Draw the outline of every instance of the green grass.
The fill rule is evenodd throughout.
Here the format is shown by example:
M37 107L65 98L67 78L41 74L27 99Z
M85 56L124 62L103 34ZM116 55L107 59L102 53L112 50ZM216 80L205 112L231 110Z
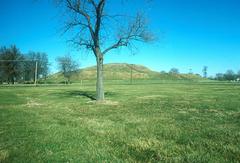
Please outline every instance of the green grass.
M86 86L75 85L67 86L27 87L0 87L0 162L123 162L240 162L240 85L228 83L212 82L196 83L192 82L170 83L152 83L146 84L140 82L134 85L107 83L106 88L107 103L97 104L91 100L95 94L95 86L90 84Z

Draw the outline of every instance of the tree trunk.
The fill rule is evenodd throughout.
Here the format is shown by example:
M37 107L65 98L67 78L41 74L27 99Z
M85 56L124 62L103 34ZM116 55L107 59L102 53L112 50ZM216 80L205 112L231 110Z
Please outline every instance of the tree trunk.
M103 77L103 57L97 57L97 79L96 88L97 96L96 100L99 101L103 101L104 99L104 92Z
M14 77L11 77L11 82L14 86L15 82Z
M67 84L70 84L70 77L68 77L67 80Z

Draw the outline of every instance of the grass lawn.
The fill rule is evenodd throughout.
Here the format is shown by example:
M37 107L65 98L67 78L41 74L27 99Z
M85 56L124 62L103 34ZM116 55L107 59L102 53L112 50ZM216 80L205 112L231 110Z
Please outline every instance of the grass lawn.
M113 85L109 84L105 85L107 102L98 105L93 101L95 85L84 86L76 85L66 86L30 87L0 87L0 162L123 162L240 162L240 84L222 83L171 83L158 83L129 85L125 84Z

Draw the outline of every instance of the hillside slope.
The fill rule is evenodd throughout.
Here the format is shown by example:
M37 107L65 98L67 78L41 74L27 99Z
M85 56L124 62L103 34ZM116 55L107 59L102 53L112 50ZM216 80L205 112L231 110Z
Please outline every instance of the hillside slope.
M200 76L192 74L193 75L187 74L177 74L161 73L154 71L153 71L146 67L141 65L128 64L124 63L116 63L112 64L105 64L104 67L104 79L109 80L127 80L131 78L131 75L134 80L139 79L150 79L171 80L198 80L202 79ZM90 67L78 70L73 76L71 80L76 82L82 80L92 80L96 79L96 66L92 66L94 67ZM49 76L48 80L59 82L64 81L64 77L61 73L57 73L50 76Z

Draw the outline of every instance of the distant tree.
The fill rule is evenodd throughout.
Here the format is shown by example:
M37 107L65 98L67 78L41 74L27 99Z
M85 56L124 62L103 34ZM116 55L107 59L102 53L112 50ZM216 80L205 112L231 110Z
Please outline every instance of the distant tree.
M159 72L162 74L166 74L168 72L164 71Z
M37 77L39 78L46 79L49 72L49 64L48 57L46 53L38 52L34 52L30 51L25 57L29 62L26 62L25 65L25 78L28 80L34 80L35 71L36 65L36 61L37 63Z
M79 66L70 56L66 55L67 56L59 57L56 59L57 61L60 72L62 73L66 80L65 82L66 84L68 83L69 85L71 77L75 74L76 74L77 69L78 71Z
M237 73L237 77L240 78L240 69Z
M127 48L135 47L133 42L148 42L153 40L153 36L148 29L147 21L143 14L137 12L131 15L127 15L118 12L123 10L114 10L110 11L108 5L111 3L118 4L118 9L124 7L120 5L125 3L121 0L116 1L98 0L58 0L60 6L66 9L65 15L67 20L66 25L65 31L71 31L76 37L72 38L71 41L76 46L85 48L86 49L92 51L95 56L97 65L97 78L96 89L97 95L96 99L100 101L104 100L103 72L103 63L105 55L109 52L115 49L122 47L129 47ZM142 0L141 3L145 3Z
M230 80L228 81L233 80L235 79L235 74L233 70L227 70L225 74L224 75L224 79L226 80Z
M169 73L172 74L179 74L179 70L177 68L173 68L171 69L170 69Z
M195 75L199 77L201 77L201 75L197 73Z
M34 53L35 54L34 52L29 52L29 53L25 55L25 59L28 61L24 63L24 81L28 81L28 82L32 81L33 82L35 77L36 61Z
M2 53L3 47L0 47L0 84L2 84L4 80L5 77L4 76L3 64L2 59L3 61L3 54Z
M41 79L42 77L45 81L49 73L49 64L48 57L46 53L39 53L40 55L38 60L39 62L39 69L41 77Z
M4 79L5 79L5 74L3 69L4 67L3 67L4 66L2 61L0 61L0 84L2 84L4 82ZM2 60L2 55L0 51L0 60ZM1 50L0 50L1 51Z
M217 80L221 80L219 81L226 80L224 78L224 74L222 73L217 73L215 79Z
M239 83L240 79L240 70L239 70L236 75L236 79Z
M12 46L8 48L6 47L2 47L0 50L0 57L2 61L1 62L1 71L2 77L1 81L6 81L6 82L14 84L17 80L20 80L20 77L23 72L23 64L22 62L18 62L18 60L20 60L24 59L23 55L20 52L18 48L14 45L12 45Z
M207 73L208 75L207 70L208 72L208 67L206 66L204 66L202 71L203 73L203 77L206 78L207 78Z
M209 76L208 79L211 80L215 80L215 77L213 76Z

